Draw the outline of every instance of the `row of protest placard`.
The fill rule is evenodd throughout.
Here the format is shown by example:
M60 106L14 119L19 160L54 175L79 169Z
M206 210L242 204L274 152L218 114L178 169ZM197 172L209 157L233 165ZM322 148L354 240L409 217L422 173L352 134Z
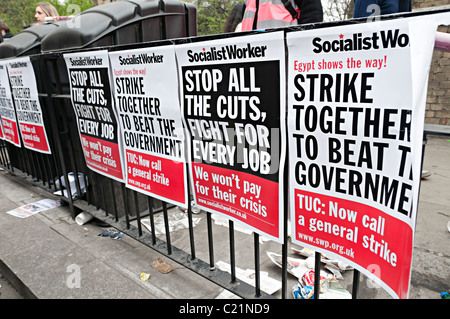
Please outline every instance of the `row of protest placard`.
M219 212L254 229L277 241L282 241L282 171L285 154L284 129L285 117L284 36L281 32L238 38L222 39L194 44L156 47L133 50L109 52L105 50L65 54L71 87L71 95L86 163L94 171L125 183L130 188L180 206L187 207L189 183L197 205L206 210Z
M206 211L220 214L280 243L284 241L283 223L286 212L290 213L292 242L329 254L344 260L381 284L394 297L406 298L408 293L420 174L421 149L427 79L436 25L431 19L411 19L398 20L287 33L280 31L121 51L98 50L64 54L69 77L72 103L87 166L94 171L126 184L129 188L186 208L190 191L197 206ZM8 62L9 78L0 71L1 99L0 109L5 137L13 143L15 115L11 106L15 104L20 130L38 131L39 109L33 90L20 89L31 85L12 67L24 64L15 59ZM9 89L13 91L14 103L7 103ZM21 119L34 122L34 128L21 123ZM20 102L20 98L27 99L29 103Z

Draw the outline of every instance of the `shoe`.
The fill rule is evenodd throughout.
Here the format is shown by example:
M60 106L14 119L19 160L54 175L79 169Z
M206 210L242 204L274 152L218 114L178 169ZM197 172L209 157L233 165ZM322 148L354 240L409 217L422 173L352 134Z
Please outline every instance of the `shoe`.
M423 170L422 169L421 178L422 179L424 179L432 175L431 172Z

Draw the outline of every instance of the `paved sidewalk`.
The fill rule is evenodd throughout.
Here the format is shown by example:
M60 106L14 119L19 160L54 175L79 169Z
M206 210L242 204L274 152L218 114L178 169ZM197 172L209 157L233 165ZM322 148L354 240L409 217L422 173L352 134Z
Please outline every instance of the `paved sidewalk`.
M155 298L162 299L193 298L214 298L223 290L204 278L181 266L173 263L160 254L127 236L118 240L97 236L108 228L96 226L95 222L80 226L71 219L68 207L58 207L23 219L4 213L20 206L46 198L52 198L51 194L37 187L33 186L3 170L0 174L0 244L0 259L15 276L12 280L19 284L19 291L28 298L47 298L66 299L70 298L115 299ZM159 257L176 267L169 274L163 274L155 270L150 264ZM140 279L141 272L151 273L151 279L145 282Z
M450 219L450 137L444 137L428 136L425 153L423 168L433 173L429 178L422 180L415 236L411 281L410 298L440 299L441 292L450 290L450 233L447 227Z
M93 223L80 226L71 219L68 207L58 207L23 219L4 213L20 206L46 198L58 199L46 191L10 174L6 171L0 171L0 273L7 271L26 298L87 299L128 299L147 298L170 299L212 299L219 295L223 289L128 236L118 240L97 236L106 229ZM450 156L450 143L446 138L430 137L425 152L424 169L431 171L432 175L422 183L414 251L410 298L417 299L440 299L439 293L450 289L450 233L447 229L447 223L450 219L450 166L448 160ZM382 289L373 287L366 277L361 276L359 298L370 299L391 298ZM174 266L174 270L166 274L156 271L150 264L159 257ZM262 264L261 270L269 272L271 277L280 270L266 259L265 252L261 252ZM347 272L342 285L351 292L352 272ZM242 251L237 247L237 260L248 260L248 250ZM227 255L227 246L217 239L218 251ZM172 243L178 247L187 244L185 238L180 238ZM144 282L138 276L143 272L151 274L150 280ZM270 243L264 243L262 249L270 249ZM289 278L288 294L294 279Z

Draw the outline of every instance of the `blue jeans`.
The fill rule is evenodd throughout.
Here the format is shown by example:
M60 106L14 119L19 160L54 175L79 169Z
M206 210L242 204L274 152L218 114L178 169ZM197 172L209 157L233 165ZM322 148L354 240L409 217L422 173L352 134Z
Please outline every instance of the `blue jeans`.
M399 0L355 0L354 11L354 18L367 17L378 12L373 9L368 9L368 6L374 4L379 6L381 15L395 13L399 12Z

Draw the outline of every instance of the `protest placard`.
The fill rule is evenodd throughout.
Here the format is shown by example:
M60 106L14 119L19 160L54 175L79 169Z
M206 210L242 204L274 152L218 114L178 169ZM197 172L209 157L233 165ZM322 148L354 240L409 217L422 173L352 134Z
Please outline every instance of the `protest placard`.
M29 57L22 57L13 59L8 61L7 66L11 90L15 108L23 145L27 148L31 150L47 154L51 154L43 117L41 106L39 100L35 75L33 67ZM11 130L15 135L14 128L14 122L11 120L6 122ZM12 108L8 107L9 111Z
M282 241L282 218L283 214L282 187L284 148L284 116L285 112L284 41L282 32L244 36L176 46L179 69L182 110L189 141L188 146L192 189L197 205L204 210L221 214L277 241Z
M174 204L187 207L187 175L185 161L184 133L182 123L180 105L178 94L178 79L174 48L173 46L159 47L125 51L109 52L113 76L115 105L117 110L125 154L126 185L130 188Z
M16 118L16 114L14 104L12 97L7 67L7 63L3 60L0 64L0 111L1 121L2 127L3 139L11 143L16 146L20 147L21 145L17 122Z
M343 259L379 283L394 297L406 298L409 290L412 251L419 187L426 86L433 45L433 37L437 26L433 23L402 19L354 26L346 26L291 33L287 35L289 58L288 73L288 127L291 225L293 242Z
M117 119L113 106L109 73L109 64L108 53L106 50L89 52L64 54L69 77L72 104L76 118L82 147L87 166L92 170L103 175L122 182L124 177L122 163L122 157L120 144Z

